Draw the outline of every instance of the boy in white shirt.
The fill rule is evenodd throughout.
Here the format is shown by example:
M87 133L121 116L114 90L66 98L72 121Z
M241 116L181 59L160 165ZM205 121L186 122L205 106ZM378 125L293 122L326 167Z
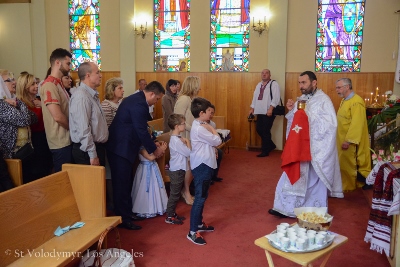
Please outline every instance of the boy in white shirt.
M206 225L203 221L203 217L202 215L205 201L208 196L208 191L214 171L217 166L215 154L214 150L214 146L221 144L221 140L215 129L206 122L210 120L212 110L210 102L203 98L194 98L191 104L191 111L195 119L192 124L190 135L192 150L190 154L190 164L193 176L194 176L195 192L195 199L191 210L190 227L190 231L186 237L195 244L200 245L205 245L206 242L199 232L213 232L215 227Z
M183 220L185 220L185 217L178 216L176 213L176 206L181 194L181 190L184 182L185 175L187 168L188 157L190 156L190 142L188 139L181 137L181 133L185 131L185 117L180 114L176 114L172 113L168 118L168 125L171 130L171 136L169 144L170 154L169 168L170 186L170 196L168 200L166 212L167 216L165 222L169 224L183 224Z

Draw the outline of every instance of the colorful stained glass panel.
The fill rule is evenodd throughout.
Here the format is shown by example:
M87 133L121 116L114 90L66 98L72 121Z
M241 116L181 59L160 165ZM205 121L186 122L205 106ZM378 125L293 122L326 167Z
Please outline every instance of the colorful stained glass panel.
M364 18L365 4L365 0L350 0L346 1L330 0L318 0L318 15L316 41L316 63L315 70L318 72L360 72L361 64L361 52L363 37Z
M190 0L154 0L154 47L155 51L154 56L154 71L190 71Z
M80 64L87 61L96 62L101 68L100 49L100 28L99 11L100 5L99 0L69 0L68 3L69 4L68 8L70 24L70 47L72 55L72 70L77 70Z
M211 20L210 43L210 71L248 71L249 65L249 42L250 18L249 14L250 0L211 0Z

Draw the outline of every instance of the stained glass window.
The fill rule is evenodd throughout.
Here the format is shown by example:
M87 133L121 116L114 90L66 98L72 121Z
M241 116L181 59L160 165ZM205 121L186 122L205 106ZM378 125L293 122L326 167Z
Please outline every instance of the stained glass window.
M100 37L99 33L100 31L99 8L100 5L99 0L68 0L69 4L68 12L69 10L70 30L70 47L72 55L72 70L77 70L80 64L86 61L96 62L101 68L101 62L99 53L100 51Z
M249 34L250 26L249 24L250 0L211 0L211 21L210 44L210 71L248 71L249 65Z
M190 0L154 0L155 5L154 10L154 71L190 71Z
M365 0L350 0L346 1L330 0L318 0L318 14L316 44L316 63L315 70L318 72L360 72L361 62L361 52L363 37L364 20Z

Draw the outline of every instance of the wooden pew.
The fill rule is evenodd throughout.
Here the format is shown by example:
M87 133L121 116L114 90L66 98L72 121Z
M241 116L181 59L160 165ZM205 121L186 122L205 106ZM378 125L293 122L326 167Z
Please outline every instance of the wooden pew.
M161 119L157 119L150 121L148 121L148 125L150 126L152 130L157 131L163 131L164 125L163 126L164 121L163 118L159 118Z
M168 156L170 155L169 151L169 147L167 147L167 149L164 155L156 160L162 176L164 182L170 182L169 176L165 170L165 165L170 162L169 161L170 157ZM163 123L164 122L163 118L159 118L161 119L157 119L150 121L148 121L148 125L150 126L152 130L157 131L163 131L164 126ZM164 133L156 138L158 139L156 140L163 141L164 141L168 144L169 144L170 134L168 133Z
M168 146L163 156L157 159L157 163L159 167L164 182L170 182L170 179L168 173L165 169L165 166L168 162L169 164L170 156L169 146ZM162 135L158 136L157 135L157 140L167 142L165 143L169 144L170 138L170 133L163 133Z
M5 159L5 160L7 164L9 174L13 182L13 183L16 187L21 185L23 184L22 167L22 161L19 159Z
M104 230L110 226L117 226L121 221L121 217L117 216L111 217L104 217L106 212L105 199L105 167L65 164L62 171L4 192L0 194L0 252L0 265L21 266L63 266L77 260L91 246L96 243ZM82 228L74 229L58 237L53 234L58 226L63 227L70 226L79 221L86 223Z

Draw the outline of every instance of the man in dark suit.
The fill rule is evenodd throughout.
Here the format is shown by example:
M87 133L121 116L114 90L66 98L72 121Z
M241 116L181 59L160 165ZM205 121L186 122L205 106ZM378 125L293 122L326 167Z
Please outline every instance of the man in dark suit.
M154 105L165 94L165 90L159 82L153 81L146 86L144 90L129 96L123 100L119 107L112 123L109 128L109 137L107 145L107 156L111 169L115 214L122 217L122 224L119 226L132 230L139 230L141 227L132 223L132 204L131 193L133 178L133 164L138 154L140 147L143 145L149 154L153 153L157 157L163 156L164 150L160 147L156 146L147 129L147 120L149 113L149 106Z

